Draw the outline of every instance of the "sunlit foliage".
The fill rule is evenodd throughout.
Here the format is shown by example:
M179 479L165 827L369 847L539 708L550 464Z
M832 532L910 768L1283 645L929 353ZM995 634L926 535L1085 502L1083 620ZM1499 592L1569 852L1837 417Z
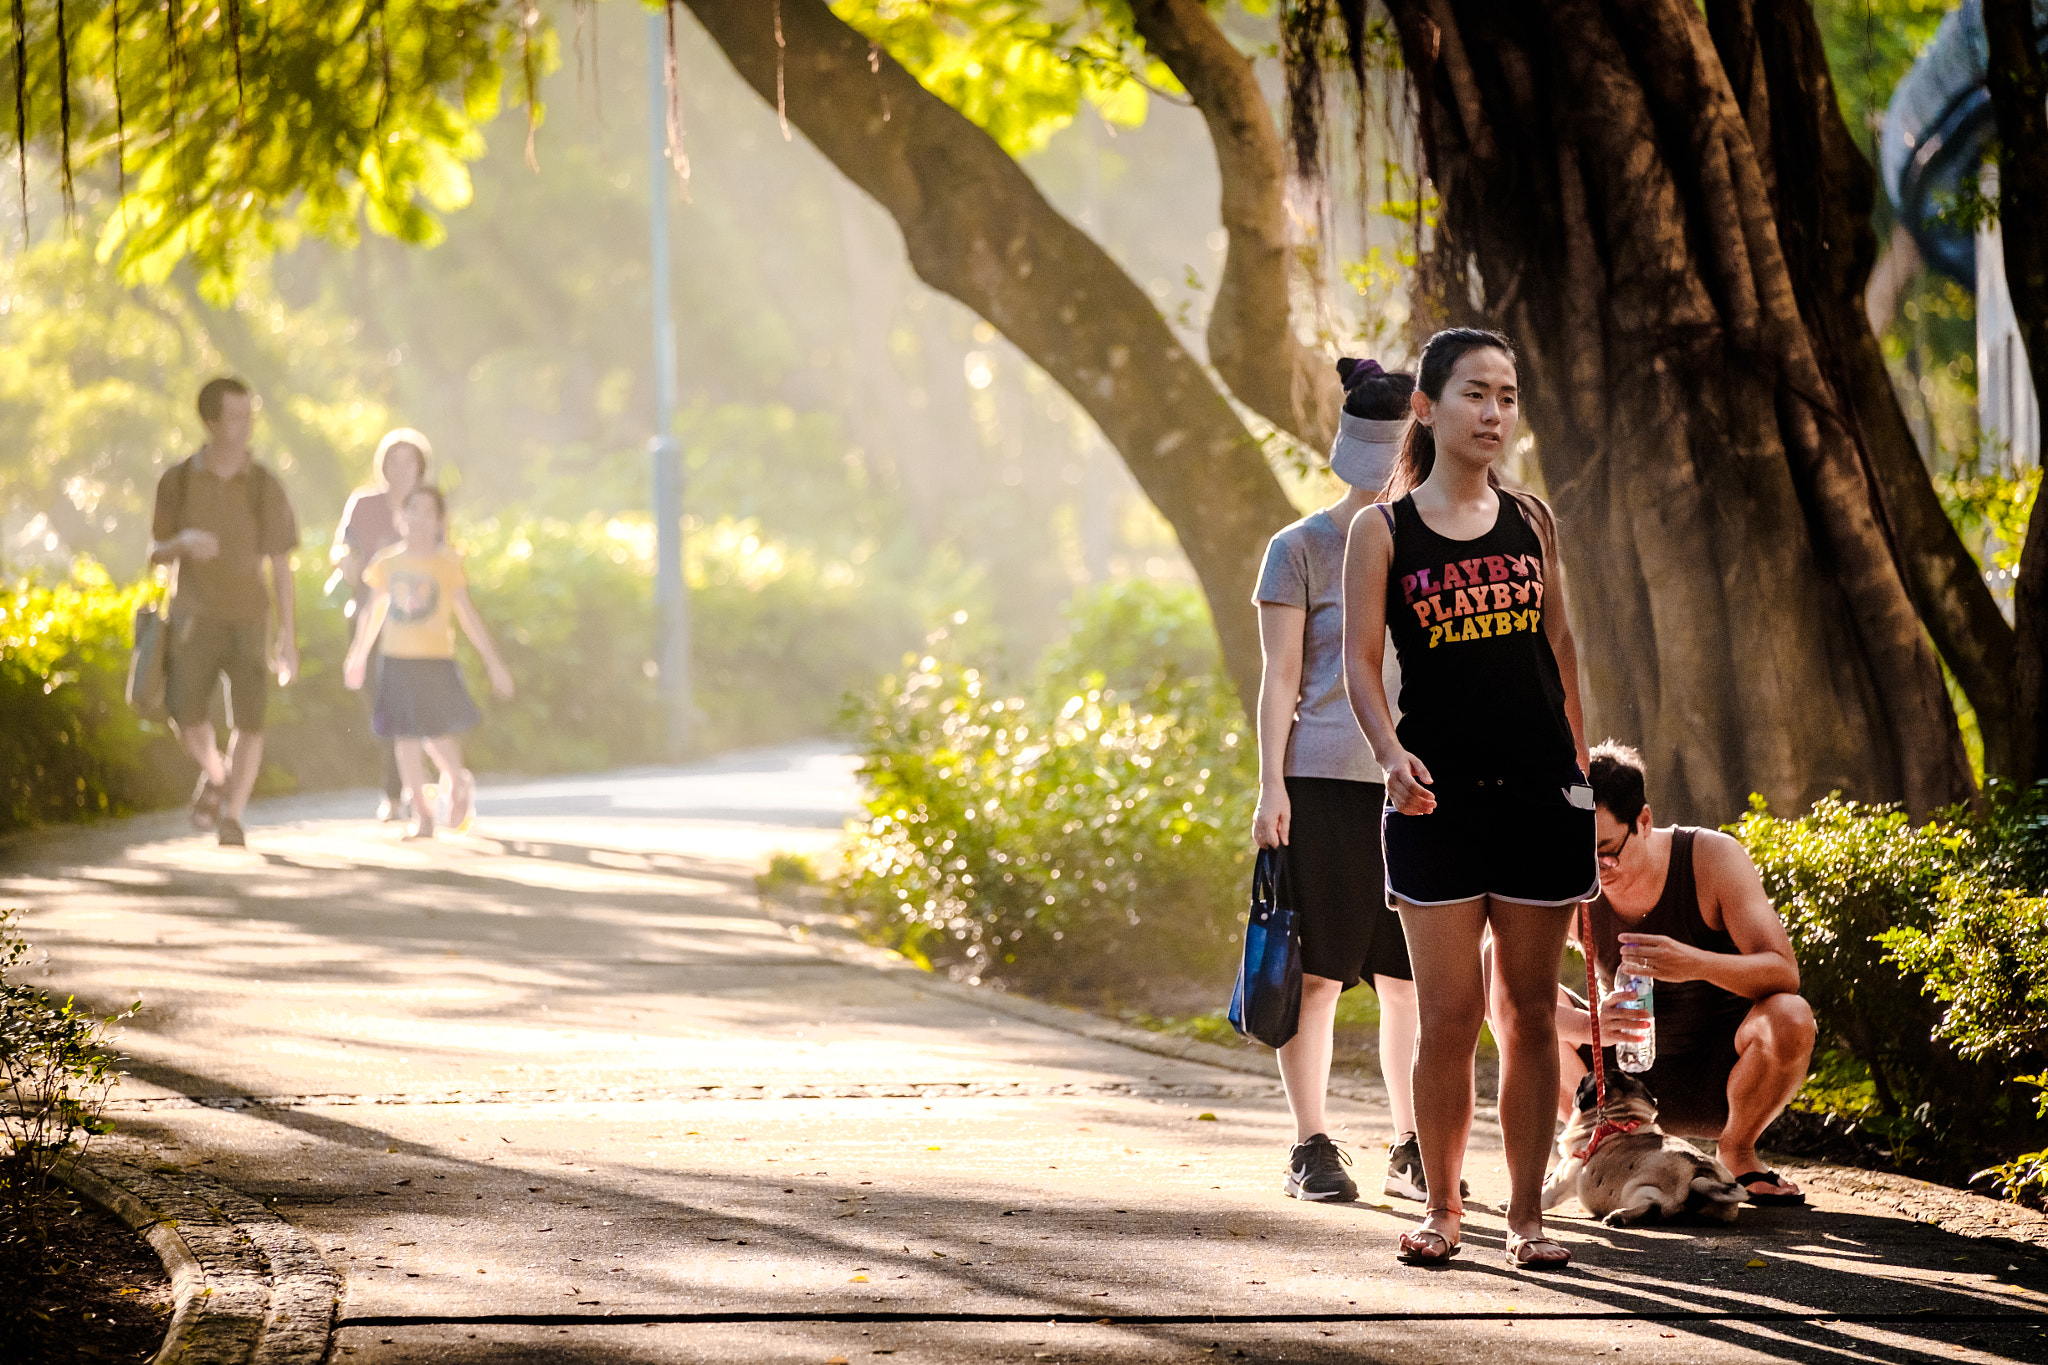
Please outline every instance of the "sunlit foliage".
M929 89L989 133L1014 157L1037 151L1087 103L1112 125L1135 126L1145 119L1151 90L1179 94L1179 87L1163 65L1145 55L1136 41L1127 6L1119 0L1089 0L1077 5L1049 5L1037 0L836 0L833 11L886 50Z
M536 4L505 0L170 0L31 0L14 10L25 63L0 60L0 110L20 111L8 129L58 160L67 200L75 179L93 171L98 192L119 200L97 229L101 259L120 254L128 278L159 283L185 257L197 262L202 291L216 304L228 300L254 263L309 232L351 242L363 226L411 243L431 243L441 234L436 216L469 202L467 162L483 150L478 128L499 112L508 72L516 72L530 105L535 79L556 61L555 41Z
M125 287L79 238L53 240L0 259L0 422L8 433L5 458L0 458L0 511L23 509L0 556L11 569L86 552L128 573L141 567L155 482L164 470L193 451L204 436L193 404L200 384L217 373L236 370L252 381L262 402L257 439L259 458L281 472L308 512L325 517L324 500L338 510L351 467L391 423L380 397L388 367L362 343L359 325L322 300L292 307L271 285L268 261L253 266L232 306L216 310L196 296L189 273L159 284Z

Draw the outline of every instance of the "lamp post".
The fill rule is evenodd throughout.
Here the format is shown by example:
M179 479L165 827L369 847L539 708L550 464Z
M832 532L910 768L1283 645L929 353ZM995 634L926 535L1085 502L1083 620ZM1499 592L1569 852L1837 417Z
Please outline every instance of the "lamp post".
M681 757L688 748L691 717L687 588L684 577L682 512L684 476L674 430L677 372L676 344L671 304L668 214L671 170L667 149L664 16L658 12L648 14L649 88L650 251L654 354L654 435L649 444L656 555L655 599L656 605L655 657L658 693L664 716L668 756Z

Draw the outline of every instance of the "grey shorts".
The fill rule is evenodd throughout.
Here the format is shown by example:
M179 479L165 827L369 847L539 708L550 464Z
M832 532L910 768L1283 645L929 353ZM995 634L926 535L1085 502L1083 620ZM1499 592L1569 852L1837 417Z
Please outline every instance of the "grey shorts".
M259 733L264 729L271 678L267 655L267 621L240 622L193 617L173 622L166 662L166 708L172 721L184 728L206 722L217 682L225 678L230 728L245 733Z

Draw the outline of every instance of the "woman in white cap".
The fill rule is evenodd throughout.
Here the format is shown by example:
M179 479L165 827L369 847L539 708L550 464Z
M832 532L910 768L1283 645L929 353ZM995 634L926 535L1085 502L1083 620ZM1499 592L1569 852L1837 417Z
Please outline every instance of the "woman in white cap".
M1375 360L1339 360L1347 396L1329 467L1348 486L1340 501L1284 528L1272 538L1255 595L1260 620L1263 666L1258 715L1260 790L1253 831L1259 847L1281 847L1301 928L1303 986L1299 1031L1277 1056L1297 1132L1283 1187L1289 1196L1308 1200L1349 1201L1359 1193L1344 1168L1351 1158L1328 1135L1325 1110L1335 1011L1341 993L1369 979L1380 1003L1380 1061L1395 1129L1383 1192L1420 1201L1426 1193L1413 1116L1411 1063L1417 1028L1417 999L1399 917L1386 907L1380 833L1385 779L1351 711L1343 674L1342 577L1347 531L1355 515L1378 500L1397 458L1410 417L1411 374L1384 372Z
M374 594L363 582L363 572L371 561L402 538L398 516L412 489L423 484L432 449L426 437L415 429L401 427L388 432L379 443L372 465L374 481L350 493L330 550L335 574L327 581L330 593L347 590L343 612L353 625ZM403 782L392 741L379 739L384 758L383 796L379 808L379 820L399 823L409 818L403 794Z

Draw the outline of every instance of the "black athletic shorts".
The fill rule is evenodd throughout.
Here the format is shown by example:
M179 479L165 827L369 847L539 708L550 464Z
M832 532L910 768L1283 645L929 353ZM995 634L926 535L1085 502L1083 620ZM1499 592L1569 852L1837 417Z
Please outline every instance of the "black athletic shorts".
M166 662L166 709L171 719L183 728L206 722L217 682L226 678L228 716L231 729L245 733L260 733L264 729L271 678L267 652L267 621L235 621L190 617L173 622Z
M1564 906L1592 897L1598 890L1591 790L1575 771L1554 782L1527 778L1440 778L1430 787L1438 803L1430 814L1408 817L1387 804L1382 822L1388 904L1398 899L1419 906L1454 904L1483 896L1535 906Z
M1341 779L1291 776L1284 778L1291 809L1289 841L1285 848L1286 868L1301 927L1302 966L1304 973L1339 981L1346 990L1376 975L1408 980L1413 978L1400 919L1384 906L1381 891L1384 878L1378 823L1385 792L1381 784Z

